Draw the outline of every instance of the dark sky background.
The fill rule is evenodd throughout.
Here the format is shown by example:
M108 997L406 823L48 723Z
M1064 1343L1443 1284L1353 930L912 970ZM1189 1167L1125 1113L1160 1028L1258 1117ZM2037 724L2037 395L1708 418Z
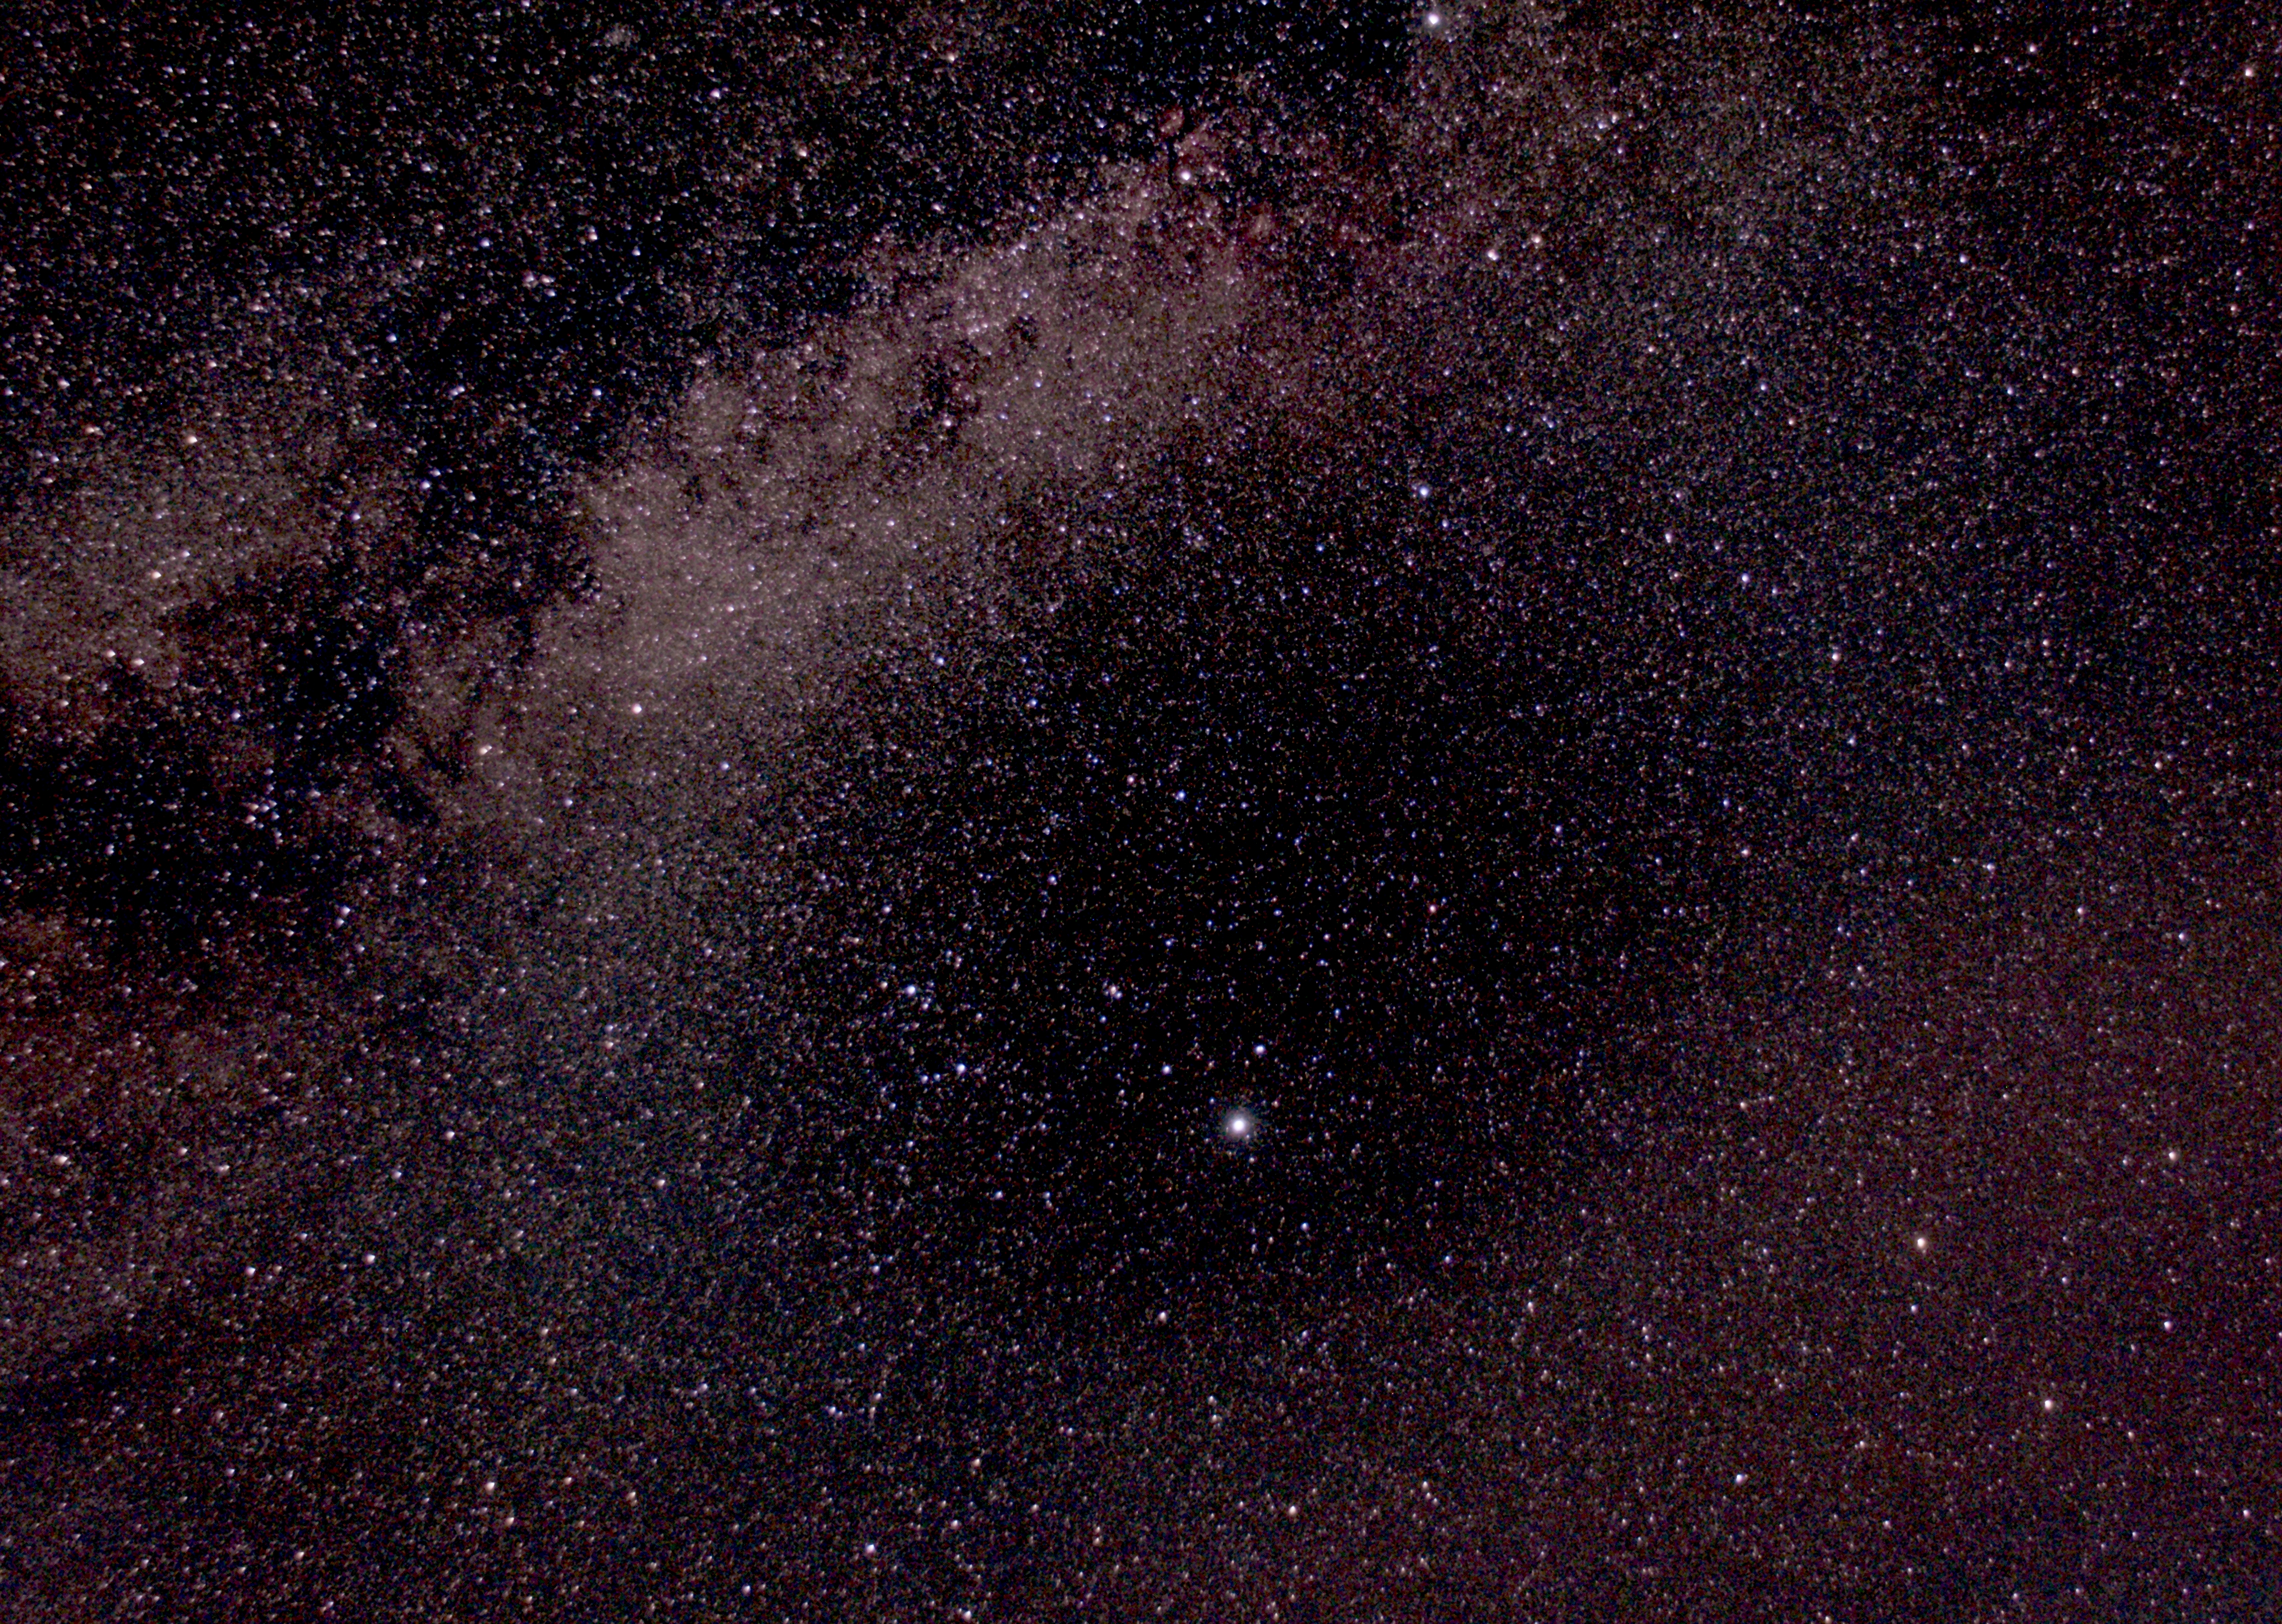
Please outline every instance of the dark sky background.
M327 12L21 7L0 62L0 1611L8 1619L2271 1619L2282 1616L2282 582L2281 31L2256 8L1172 4L581 8L532 3Z

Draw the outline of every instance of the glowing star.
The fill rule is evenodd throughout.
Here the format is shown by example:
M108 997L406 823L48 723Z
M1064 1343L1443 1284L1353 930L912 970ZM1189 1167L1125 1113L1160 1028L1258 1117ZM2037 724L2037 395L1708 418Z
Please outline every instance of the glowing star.
M1239 1109L1230 1113L1224 1119L1222 1126L1225 1136L1230 1139L1238 1140L1248 1138L1254 1131L1254 1122L1248 1113Z

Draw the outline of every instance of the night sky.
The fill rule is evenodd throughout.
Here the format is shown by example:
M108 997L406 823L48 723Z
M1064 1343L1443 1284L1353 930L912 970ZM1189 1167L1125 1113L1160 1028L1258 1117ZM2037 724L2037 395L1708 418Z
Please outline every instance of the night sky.
M2282 30L2256 6L1063 4L520 5L89 10L33 0L0 51L0 1618L30 1620L2274 1620L2282 1616Z

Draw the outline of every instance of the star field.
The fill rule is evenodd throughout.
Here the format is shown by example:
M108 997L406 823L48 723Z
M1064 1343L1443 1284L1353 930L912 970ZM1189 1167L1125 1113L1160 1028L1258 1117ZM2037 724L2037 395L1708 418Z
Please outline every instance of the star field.
M2282 1047L2276 975L2278 33L2252 8L1105 5L581 9L538 4L292 22L35 7L12 35L0 296L0 1617L41 1619L2257 1619L2282 1610Z

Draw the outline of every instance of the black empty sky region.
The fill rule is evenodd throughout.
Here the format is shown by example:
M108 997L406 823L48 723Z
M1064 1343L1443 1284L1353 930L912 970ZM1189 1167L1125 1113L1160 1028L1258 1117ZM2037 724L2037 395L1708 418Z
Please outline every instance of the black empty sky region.
M1058 4L578 7L524 3L373 11L19 8L0 72L0 1618L31 1620L2209 1620L2282 1617L2282 28L2254 6Z

